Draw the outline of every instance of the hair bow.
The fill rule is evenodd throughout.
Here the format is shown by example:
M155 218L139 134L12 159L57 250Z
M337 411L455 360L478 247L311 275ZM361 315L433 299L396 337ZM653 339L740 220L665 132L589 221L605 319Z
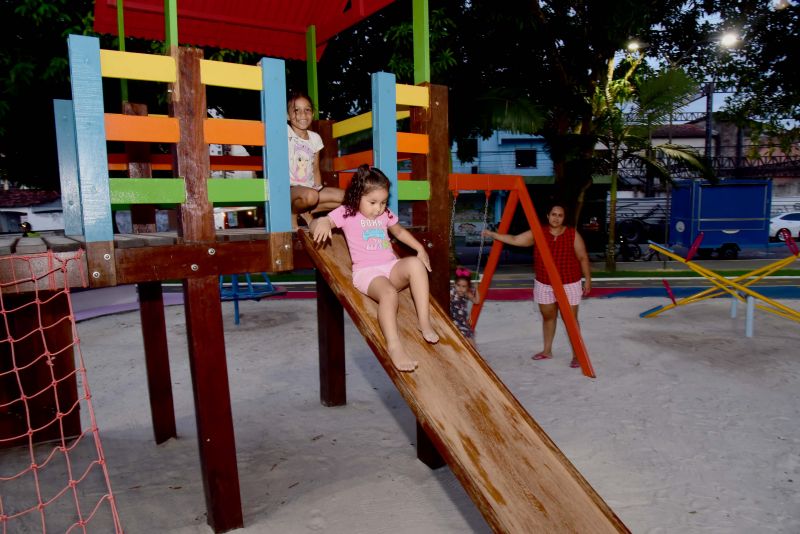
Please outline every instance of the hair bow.
M470 277L471 273L468 269L464 268L458 267L455 272L456 276Z

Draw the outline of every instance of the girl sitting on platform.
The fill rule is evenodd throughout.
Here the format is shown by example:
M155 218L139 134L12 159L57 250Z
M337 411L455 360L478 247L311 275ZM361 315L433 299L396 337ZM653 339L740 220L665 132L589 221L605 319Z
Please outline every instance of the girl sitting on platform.
M291 208L293 214L298 214L307 223L311 221L313 212L330 210L341 205L344 192L339 188L323 185L319 163L319 153L323 147L323 142L320 136L310 129L313 119L314 109L310 97L302 93L295 93L289 99L287 104L290 186ZM293 218L293 226L297 222Z
M407 354L400 340L397 322L398 292L410 286L422 336L428 343L437 343L439 339L430 322L429 285L427 272L431 270L429 257L423 245L407 230L400 225L396 215L387 208L390 184L389 179L378 169L361 164L346 190L343 204L325 216L314 220L311 229L314 241L319 244L331 238L332 227L342 228L349 248L353 265L353 285L378 303L378 320L386 341L388 352L394 366L400 371L409 372L415 369L419 363ZM398 259L393 252L388 233L417 252L417 255Z

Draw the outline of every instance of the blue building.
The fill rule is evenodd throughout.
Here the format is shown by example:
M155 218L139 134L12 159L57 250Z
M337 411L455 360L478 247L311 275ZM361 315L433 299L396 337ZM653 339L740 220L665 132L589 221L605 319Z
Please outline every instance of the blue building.
M539 179L525 179L529 183L552 183L553 171L553 164L545 148L544 139L540 136L524 134L518 134L506 131L495 131L491 136L485 139L478 138L466 140L467 146L464 146L468 153L476 155L472 162L461 163L456 155L457 146L454 144L452 152L453 172L468 174L504 174L521 175L527 177L538 177Z

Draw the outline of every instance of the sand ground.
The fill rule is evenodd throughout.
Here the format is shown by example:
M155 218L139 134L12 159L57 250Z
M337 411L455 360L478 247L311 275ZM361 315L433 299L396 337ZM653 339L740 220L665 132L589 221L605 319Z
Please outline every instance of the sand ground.
M542 327L531 302L487 302L476 332L480 352L529 412L634 533L707 533L800 532L800 327L794 322L757 312L754 338L744 337L744 318L730 319L729 300L704 301L653 319L639 319L639 312L665 302L663 298L623 299L588 299L581 307L581 324L597 378L589 379L569 367L568 340L559 326L553 360L533 362L529 356L540 349ZM242 325L234 327L232 304L223 305L228 364L246 533L441 533L490 532L487 525L447 467L433 472L416 459L414 418L348 318L346 327L348 406L327 409L319 403L315 304L313 300L269 300L242 303ZM126 533L208 533L198 455L182 306L171 306L166 313L179 439L156 446L152 437L138 312L123 313L80 322L78 329L113 487ZM787 305L800 309L800 301L784 300Z

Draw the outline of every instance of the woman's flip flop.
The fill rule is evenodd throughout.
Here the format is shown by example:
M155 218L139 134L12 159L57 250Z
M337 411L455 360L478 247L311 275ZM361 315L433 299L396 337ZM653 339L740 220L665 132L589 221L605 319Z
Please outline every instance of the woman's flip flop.
M532 356L532 360L540 360L551 359L553 355L550 355L542 353L538 353Z
M580 366L580 364L578 360L574 358L573 358L570 364L570 367L573 368L579 368Z

